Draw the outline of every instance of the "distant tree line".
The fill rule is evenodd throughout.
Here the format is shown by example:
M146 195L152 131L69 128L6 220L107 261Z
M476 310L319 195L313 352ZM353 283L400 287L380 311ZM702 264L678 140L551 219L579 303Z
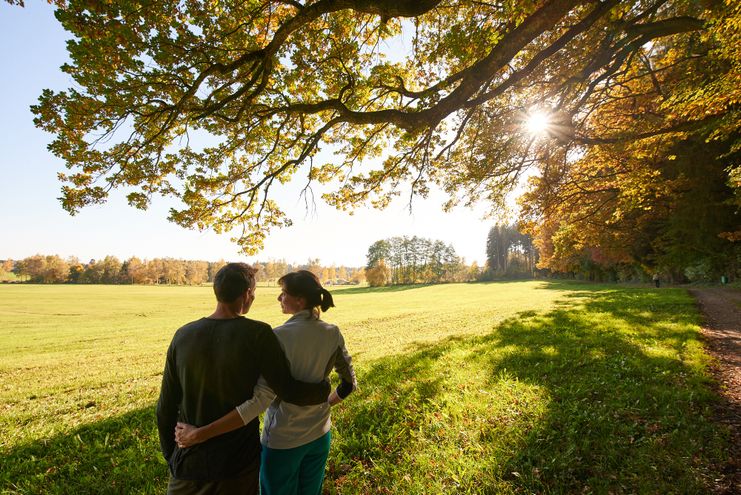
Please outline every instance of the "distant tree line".
M377 241L369 247L367 255L367 263L365 269L366 278L370 286L378 286L404 284L456 282L475 280L479 277L479 269L475 261L471 266L467 266L457 254L452 246L441 241L417 237L405 237L394 237Z
M359 284L365 281L365 270L361 267L353 267L330 265L323 265L319 259L310 259L305 264L295 264L289 263L284 260L272 260L265 262L257 262L252 264L259 269L256 275L258 282L271 283L276 283L279 278L286 273L301 269L305 269L314 273L324 285L354 285Z
M147 261L134 256L122 262L116 256L107 256L99 260L92 259L85 263L74 257L64 259L57 255L44 255L39 254L19 260L0 260L0 280L7 280L12 273L14 281L34 283L113 284L139 284L198 285L212 282L215 274L226 262L221 260L215 262L166 258L157 258ZM364 279L364 270L360 268L322 266L318 259L310 259L308 263L296 265L282 261L270 261L253 263L258 268L257 277L258 282L273 283L283 274L298 269L310 269L327 285L361 283Z

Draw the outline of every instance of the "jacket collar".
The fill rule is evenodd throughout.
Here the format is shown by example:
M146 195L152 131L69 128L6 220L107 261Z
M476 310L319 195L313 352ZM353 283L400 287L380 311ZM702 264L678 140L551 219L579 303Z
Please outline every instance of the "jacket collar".
M301 319L301 320L305 320L310 318L311 314L311 310L307 309L303 310L296 313L290 318L286 321L286 323Z

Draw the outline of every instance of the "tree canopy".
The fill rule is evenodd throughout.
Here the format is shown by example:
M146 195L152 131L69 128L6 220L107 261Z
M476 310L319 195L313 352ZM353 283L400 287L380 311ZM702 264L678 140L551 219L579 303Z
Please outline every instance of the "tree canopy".
M544 152L539 161L540 173L531 179L531 189L521 198L524 228L533 235L540 254L540 266L557 271L581 271L597 277L600 271L661 272L677 281L695 278L714 279L723 274L734 276L741 267L741 181L738 103L741 95L741 3L730 2L718 7L706 31L665 44L656 43L631 64L625 63L622 84L610 91L610 98L591 112L594 125L618 134L639 136L643 139L604 140L584 149L566 146ZM684 126L682 132L651 135L651 128L671 126L677 119L687 122L693 117L695 124Z
M716 126L727 135L737 125L738 75L728 68L729 47L719 54L714 40L702 40L709 31L722 38L736 35L738 24L723 25L734 3L669 0L604 1L342 0L152 1L95 2L72 0L58 2L57 18L72 36L68 46L71 62L62 68L76 84L61 92L45 90L34 110L38 126L56 135L49 149L65 161L69 171L63 175L63 207L73 213L86 205L104 202L113 188L127 191L129 204L145 209L154 194L177 197L182 207L171 210L170 219L185 227L230 232L246 253L257 251L269 229L291 224L275 198L275 188L295 177L305 182L307 193L316 182L328 184L323 200L344 210L368 203L381 208L397 195L426 195L433 183L448 193L447 207L483 199L502 206L505 197L536 162L553 149L576 150ZM535 139L522 124L536 107L548 115L550 139ZM692 71L695 76L664 89L661 76L667 71ZM614 125L603 119L620 103L639 105ZM707 61L717 64L700 75L695 69ZM650 81L648 96L644 84L629 84L633 80ZM205 134L207 145L190 145Z

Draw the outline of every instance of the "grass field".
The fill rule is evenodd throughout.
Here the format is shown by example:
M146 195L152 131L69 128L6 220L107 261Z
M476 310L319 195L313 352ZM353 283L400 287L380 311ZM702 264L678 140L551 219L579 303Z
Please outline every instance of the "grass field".
M335 291L337 305L325 318L341 326L356 363L361 389L333 413L335 428L324 492L346 494L387 493L410 494L463 493L706 493L726 462L727 432L710 420L714 396L710 391L695 306L684 291L539 282L514 282L387 288L348 288ZM0 489L2 493L163 493L168 471L159 453L153 414L166 348L176 327L210 312L214 303L209 287L49 286L0 285ZM251 316L276 325L282 323L274 288L260 288Z

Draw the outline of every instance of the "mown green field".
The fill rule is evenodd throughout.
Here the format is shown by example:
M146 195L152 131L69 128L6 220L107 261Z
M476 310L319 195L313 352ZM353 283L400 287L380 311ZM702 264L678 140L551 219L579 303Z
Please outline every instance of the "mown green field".
M337 408L325 492L342 494L531 493L707 493L726 463L727 431L710 421L714 400L706 370L709 360L701 347L696 307L684 290L633 288L528 281L372 289L350 288L335 291L337 305L325 317L341 327L356 363L361 390ZM164 493L168 470L158 451L154 412L166 347L177 326L211 312L214 298L209 287L46 286L0 285L0 489L2 493ZM277 288L260 288L251 316L278 325L284 320L276 303Z

